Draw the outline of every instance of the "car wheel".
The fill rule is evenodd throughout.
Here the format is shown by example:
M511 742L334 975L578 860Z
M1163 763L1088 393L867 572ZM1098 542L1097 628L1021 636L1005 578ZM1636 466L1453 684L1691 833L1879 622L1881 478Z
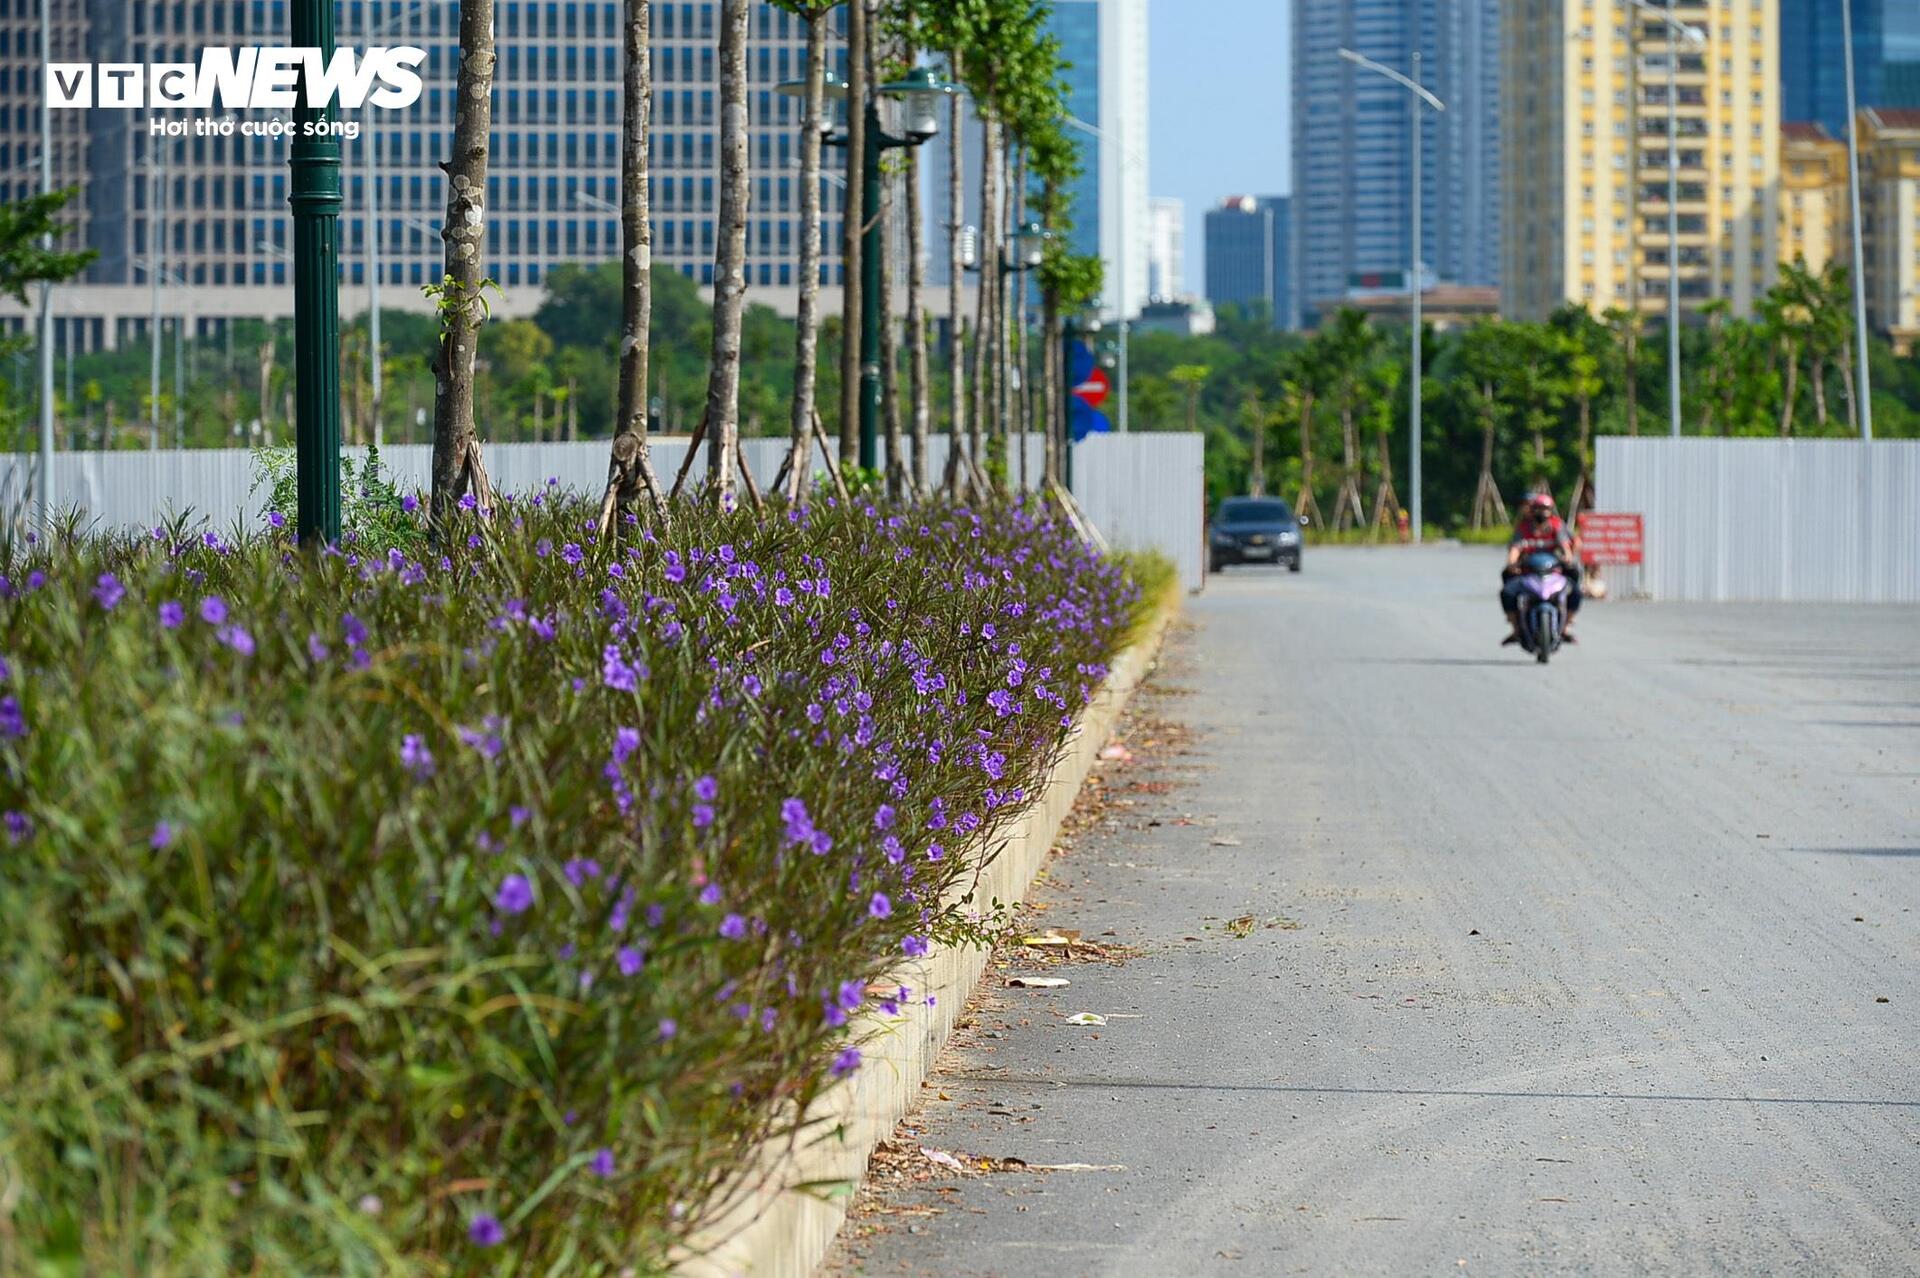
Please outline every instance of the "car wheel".
M1302 571L1302 563L1300 557L1297 556L1289 562L1289 571L1293 573L1298 573Z
M1213 574L1219 574L1222 570L1223 565L1219 558L1214 557L1209 559L1209 572Z

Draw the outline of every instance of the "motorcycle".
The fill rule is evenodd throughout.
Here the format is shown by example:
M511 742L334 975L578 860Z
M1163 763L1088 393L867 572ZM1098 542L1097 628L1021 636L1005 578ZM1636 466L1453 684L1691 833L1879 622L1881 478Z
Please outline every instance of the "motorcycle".
M1521 584L1520 611L1520 642L1523 649L1533 654L1538 663L1546 664L1562 644L1567 616L1571 583L1568 569L1556 555L1541 550L1525 556L1517 568Z

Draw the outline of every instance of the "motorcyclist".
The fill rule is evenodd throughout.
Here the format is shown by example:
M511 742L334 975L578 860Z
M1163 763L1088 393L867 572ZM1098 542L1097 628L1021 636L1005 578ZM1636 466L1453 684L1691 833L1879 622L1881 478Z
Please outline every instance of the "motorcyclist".
M1544 491L1533 494L1510 540L1500 599L1510 627L1510 634L1502 640L1502 646L1520 643L1519 601L1523 588L1523 561L1527 555L1542 552L1552 553L1560 560L1568 582L1567 616L1563 636L1564 642L1575 642L1571 629L1573 617L1578 611L1582 601L1577 560L1572 539L1565 524L1555 513L1553 498Z

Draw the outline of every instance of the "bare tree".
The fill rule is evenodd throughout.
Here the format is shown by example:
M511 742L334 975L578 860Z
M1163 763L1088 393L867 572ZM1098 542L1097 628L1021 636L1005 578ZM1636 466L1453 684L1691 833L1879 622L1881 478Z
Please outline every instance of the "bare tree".
M842 218L843 308L841 376L840 466L857 456L862 391L860 342L863 268L862 241L865 220L877 211L864 209L866 105L872 87L865 62L869 34L868 0L853 0L847 6L847 57L848 61L846 214Z
M713 330L706 407L709 477L716 502L725 505L732 495L734 462L738 449L738 399L741 357L741 325L745 286L746 217L748 197L748 124L746 52L749 0L722 0L719 45L720 77L720 193L714 285Z
M667 515L649 450L647 400L651 312L650 260L649 131L651 96L650 31L650 0L626 0L621 204L622 264L622 321L615 430L598 528L603 539L611 528L615 512L643 496L663 518ZM572 405L576 397L569 391L568 439L573 438Z
M927 452L930 432L930 378L927 327L924 298L926 260L921 231L922 216L917 148L906 150L905 180L905 209L908 268L906 316L909 363L911 466L911 489L916 498L928 492Z
M792 401L786 497L790 502L798 499L807 470L806 459L810 454L812 422L817 412L818 292L821 253L821 163L826 63L826 21L834 0L775 0L802 19L806 32L805 90L800 139L800 199L799 292L796 325L796 380Z
M435 371L436 387L430 512L436 527L442 525L455 501L470 491L481 505L491 505L492 495L482 460L474 416L474 365L479 332L486 316L484 289L485 194L492 81L495 65L492 0L460 0L459 56L452 156L442 167L447 177L447 204L441 234L445 248L444 276L439 299L441 331Z

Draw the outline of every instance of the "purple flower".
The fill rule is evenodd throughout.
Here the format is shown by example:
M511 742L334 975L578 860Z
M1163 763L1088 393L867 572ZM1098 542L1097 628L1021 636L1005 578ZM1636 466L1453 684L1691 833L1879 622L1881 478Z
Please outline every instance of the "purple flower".
M701 904L710 906L719 904L724 898L723 893L718 884L709 882L699 893L698 898Z
M330 654L327 646L316 633L310 633L307 642L307 649L311 660L317 664L325 661Z
M615 1161L611 1149L602 1147L594 1156L589 1165L591 1171L596 1175L604 1179L612 1177L615 1173Z
M718 930L721 937L732 940L742 939L747 933L747 923L741 915L734 913L728 913L723 919Z
M399 753L402 765L416 780L424 780L434 775L435 765L433 757L422 737L416 734L406 734Z
M631 693L637 691L637 671L626 662L618 645L608 643L603 650L603 685L618 691Z
M470 1240L477 1246L486 1247L497 1246L505 1240L505 1231L500 1221L492 1214L483 1213L474 1217L470 1222L468 1232Z
M850 980L842 983L839 988L836 1000L837 1004L842 1010L850 1012L858 1009L864 1000L864 984L859 981Z
M524 806L514 805L509 808L510 825L514 828L520 828L530 817L530 810Z
M25 813L14 810L7 810L2 818L10 843L17 844L29 838L35 829L31 820Z
M343 636L349 648L359 648L365 641L369 633L364 624L352 614L348 613L342 615L341 621Z
M270 525L276 529L283 529L286 523L286 517L278 510L269 512L267 518Z
M600 877L601 868L598 862L593 859L569 859L564 865L563 872L568 879L576 888L583 887L587 880Z
M149 840L151 848L158 850L168 847L173 840L174 832L169 822L161 820L155 826Z
M16 739L27 735L27 728L19 701L10 695L0 699L0 738Z
M908 935L902 939L901 948L908 957L917 958L925 957L930 951L930 946L926 940L916 935Z
M562 547L561 556L564 561L571 565L576 565L582 562L584 555L581 547L576 543L568 542Z
M803 800L797 797L790 797L782 802L781 814L787 838L790 843L800 844L812 842L815 831Z
M222 626L216 633L218 640L242 656L251 656L255 651L255 643L248 631L237 625Z
M460 509L464 511L471 511L477 508L478 504L476 495L470 492L463 495L457 503Z
M676 1037L678 1029L677 1022L671 1018L662 1018L658 1023L658 1036L664 1042Z
M890 899L883 893L875 892L870 899L868 910L869 916L876 919L883 919L889 917L892 912L892 905Z
M504 878L496 892L493 903L495 908L506 914L515 915L523 913L532 906L534 899L533 889L529 880L522 874L510 874Z
M158 606L158 619L163 628L170 630L178 628L184 621L186 615L184 605L174 601L167 601Z
M417 496L410 494L403 496L401 504L404 512L411 513L416 512L420 504Z
M885 831L891 828L895 819L895 811L890 805L882 804L876 811L873 819L876 830Z
M664 557L664 575L669 582L680 583L684 581L686 576L686 570L677 552L667 551Z
M616 952L616 965L622 975L630 977L638 974L644 966L644 959L642 953L634 947L620 947Z
M112 611L124 597L125 589L113 573L103 573L98 578L92 595L103 610Z
M857 1048L847 1047L836 1054L831 1066L831 1073L836 1078L844 1078L857 1070L861 1063L861 1054Z
M691 812L693 825L697 829L705 829L711 826L715 818L715 810L712 804L705 803L697 803L692 806Z
M718 785L716 778L710 775L700 777L694 782L693 791L696 798L704 802L711 802L717 797Z
M217 626L226 623L228 611L225 601L218 596L207 596L201 600L198 610L200 618L208 624Z

